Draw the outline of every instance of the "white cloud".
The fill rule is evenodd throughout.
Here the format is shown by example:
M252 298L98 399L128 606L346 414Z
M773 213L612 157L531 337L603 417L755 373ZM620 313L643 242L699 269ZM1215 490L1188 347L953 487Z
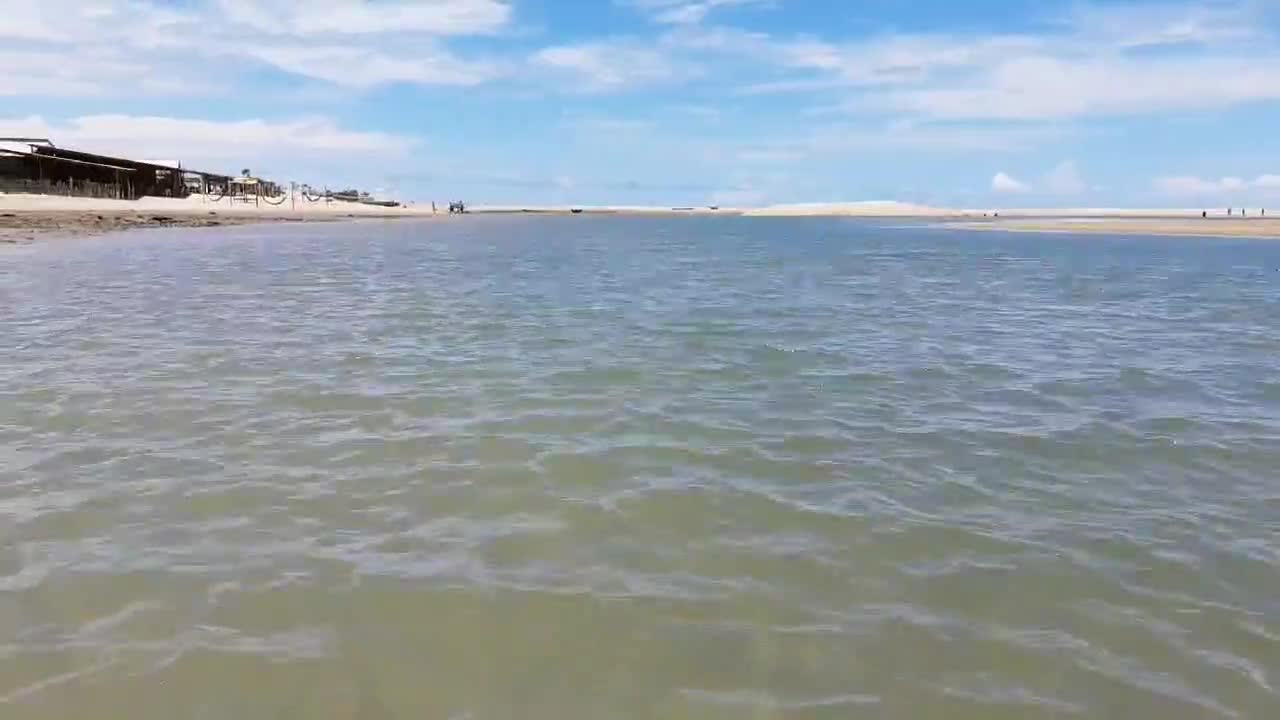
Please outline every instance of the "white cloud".
M626 40L614 40L544 48L533 55L532 61L537 66L554 71L571 75L579 84L576 89L592 91L604 91L662 82L690 72L687 68L681 72L665 54L654 48L638 45Z
M1238 3L1192 4L1166 2L1144 5L1075 5L1063 22L1078 34L1101 39L1123 48L1146 49L1174 46L1201 45L1252 37L1257 33L1250 13Z
M658 37L592 38L546 48L530 57L536 66L575 74L588 90L618 89L699 77L713 72L727 81L751 76L750 92L841 93L845 111L855 114L886 113L936 120L1040 120L1221 107L1280 98L1280 48L1257 12L1262 3L1236 0L1208 3L1076 4L1069 11L1041 17L1038 34L885 34L843 43L811 37L782 37L703 23L711 13L737 7L778 5L778 0L618 0L671 27ZM232 84L259 65L343 87L366 88L385 84L474 85L517 74L515 64L501 60L502 50L470 58L451 39L500 34L516 29L513 0L317 0L305 4L286 0L99 0L95 3L45 0L18 4L0 14L1 94L42 96L190 93Z
M1018 36L997 36L975 39L959 39L948 36L895 35L846 46L811 40L783 43L776 47L777 56L785 67L825 71L844 84L852 86L880 86L909 84L926 80L936 73L987 65L1016 53L1029 51L1039 43L1034 38Z
M90 4L53 0L36 3L20 3L15 15L6 7L0 14L0 95L24 95L47 97L105 96L123 93L184 95L207 91L223 82L224 76L214 79L207 70L185 63L173 63L171 54L165 67L155 48L171 43L185 32L169 10L122 3Z
M1239 177L1224 177L1216 180L1187 175L1185 176L1173 176L1157 178L1154 183L1156 190L1164 194L1178 196L1216 196L1247 189L1250 185Z
M0 37L12 40L47 40L56 39L62 35L53 15L42 12L41 4L33 3L9 3L10 7L6 7L0 15Z
M369 47L334 45L270 45L245 49L244 53L285 72L330 82L341 86L361 88L400 82L430 85L476 85L498 76L501 71L497 64L465 61L425 42L412 53L391 54Z
M705 188L761 187L782 196L808 172L868 154L1025 151L1106 125L1052 121L1223 107L1280 98L1280 50L1275 27L1251 14L1270 0L1071 3L1019 13L1018 34L960 28L947 33L873 32L810 24L807 35L752 31L715 22L771 6L789 7L779 0L607 0L639 11L626 37L592 35L585 27L528 29L517 19L536 3L507 0L315 0L304 4L282 0L42 0L10 3L0 15L0 104L24 113L51 97L93 97L93 108L163 108L152 95L177 101L189 93L226 93L223 113L268 99L275 106L342 106L353 118L361 109L358 91L396 83L463 87L510 79L521 97L545 101L547 91L623 92L660 86L682 92L667 108L620 109L594 129L602 141L630 147L636 116L657 124L642 149L628 147L628 162L658 166L704 161ZM49 132L69 143L198 161L202 154L217 166L259 162L240 153L297 160L320 152L299 143L301 131L329 137L340 147L379 138L395 146L402 138L356 133L323 120L241 121L230 135L175 119L168 130L208 139L165 135L166 126L126 117L118 136L101 114L62 123ZM1058 156L1025 170L1025 160L995 160L988 173L1000 167L1018 171L1023 179L997 174L992 187L1066 197L1087 191L1090 183L1070 161L1044 172ZM739 94L745 84L751 93L797 93L786 123L772 113L746 117L762 101ZM1163 178L1174 192L1239 192L1231 179ZM768 185L756 174L731 178L735 161L753 173L785 169L793 177ZM279 152L256 140L256 122L288 138ZM1238 181L1255 193L1280 186L1280 175ZM470 146L456 162L508 163L502 152L489 159ZM854 180L834 173L806 190ZM537 178L550 177L560 169L536 168ZM468 102L450 91L442 102ZM281 117L263 110L245 117Z
M1030 186L1023 182L1018 180L1004 172L997 172L993 177L991 181L991 187L993 191L1004 193L1024 193L1030 191Z
M747 87L748 92L846 92L845 110L859 115L870 110L941 120L1039 120L1116 115L1138 115L1181 110L1224 107L1250 102L1280 99L1280 49L1258 12L1259 3L1223 2L1211 4L1080 5L1065 17L1048 17L1044 30L1034 35L893 34L844 44L808 39L784 41L756 38L750 45L739 43L740 52L767 59L779 71Z
M416 0L412 2L367 2L360 0L316 0L304 3L293 0L217 0L217 10L233 23L266 34L308 37L320 35L360 35L390 33L419 33L431 35L473 35L494 33L505 27L511 16L510 4L496 0Z
M0 48L0 68L6 68L0 75L0 96L83 97L111 95L126 87L134 94L191 95L209 91L218 86L205 77L190 76L180 71L167 74L154 72L148 63L127 57L124 53L107 48L86 47L75 50L68 54L58 50L8 50Z
M1020 126L935 125L910 122L896 122L880 127L846 124L833 124L810 127L785 139L758 142L728 148L723 156L757 164L779 164L812 159L826 159L841 155L909 151L937 153L981 151L986 152L1006 152L1022 150L1049 140L1062 138L1065 132L1056 128Z
M1044 181L1044 185L1049 192L1060 195L1076 195L1081 193L1086 189L1087 185L1074 162L1070 161L1063 161L1047 174Z
M735 28L720 26L682 26L671 29L660 38L662 44L674 50L707 52L739 57L745 56L756 61L769 61L777 43L770 36L764 33L747 31Z
M1106 115L1141 114L1170 110L1207 108L1268 99L1280 99L1280 83L1274 82L1280 71L1280 56L1264 57L1149 59L1120 58L1087 60L1070 60L1039 55L1005 60L969 82L892 92L881 97L884 107L947 119L969 119L986 118L1020 120Z
M0 95L59 96L190 94L232 84L259 65L341 86L360 88L400 82L428 85L473 85L501 76L504 68L494 61L466 59L455 54L445 45L447 37L494 34L510 26L511 6L498 0L429 0L377 3L354 0L324 0L303 4L281 0L201 0L180 4L143 1L107 0L92 4L62 0L26 4L14 13L0 12Z

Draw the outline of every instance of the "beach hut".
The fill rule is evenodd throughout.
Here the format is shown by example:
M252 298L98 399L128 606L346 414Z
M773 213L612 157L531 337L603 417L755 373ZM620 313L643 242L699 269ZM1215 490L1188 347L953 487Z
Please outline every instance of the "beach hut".
M258 178L243 176L230 178L228 196L232 202L238 202L258 204L260 193L260 182Z

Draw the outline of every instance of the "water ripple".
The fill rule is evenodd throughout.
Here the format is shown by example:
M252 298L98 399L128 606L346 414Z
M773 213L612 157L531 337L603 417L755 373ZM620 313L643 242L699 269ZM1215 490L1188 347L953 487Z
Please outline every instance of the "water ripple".
M827 220L562 218L474 219L467 222L255 227L145 233L0 251L0 295L13 310L0 321L0 716L161 716L175 706L202 717L809 717L1269 717L1280 714L1280 484L1280 294L1278 245L1260 242L971 235Z

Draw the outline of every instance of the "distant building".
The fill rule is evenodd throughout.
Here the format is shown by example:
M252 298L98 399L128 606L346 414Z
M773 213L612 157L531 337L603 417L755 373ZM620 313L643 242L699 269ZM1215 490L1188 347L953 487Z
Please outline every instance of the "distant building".
M45 138L0 138L0 143L26 143L26 150L0 148L0 190L134 199L145 196L180 197L209 192L225 193L230 190L232 176L182 168L179 164L161 164L57 147ZM262 181L264 190L277 195L280 189L275 183Z

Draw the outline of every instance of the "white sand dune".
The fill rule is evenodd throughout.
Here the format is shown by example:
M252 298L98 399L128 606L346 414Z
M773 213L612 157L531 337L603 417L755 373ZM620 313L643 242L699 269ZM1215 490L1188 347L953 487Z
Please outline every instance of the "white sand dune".
M790 217L813 216L892 217L962 217L1041 218L1200 218L1203 211L1208 217L1228 217L1226 208L971 208L963 209L941 208L896 201L862 201L839 203L807 203L776 205L746 211L744 215ZM1247 208L1247 218L1261 215L1261 208ZM1241 208L1234 208L1231 217L1240 217ZM1280 207L1272 211L1280 215Z
M706 206L688 206L684 207L621 205L467 205L467 212L478 214L540 213L551 214L569 214L577 212L588 214L653 214L658 215L723 214L732 215L741 213L741 209Z
M745 211L744 215L758 217L844 216L855 217L939 217L961 215L962 211L953 210L895 201L863 201L859 202L829 203L808 203L775 205Z
M1203 211L1208 217L1228 217L1226 208L996 208L979 210L964 210L958 212L965 215L993 215L998 212L1001 218L1188 218L1200 218ZM1246 208L1246 217L1255 217L1261 214L1261 208ZM1241 208L1233 208L1231 217L1240 217Z

